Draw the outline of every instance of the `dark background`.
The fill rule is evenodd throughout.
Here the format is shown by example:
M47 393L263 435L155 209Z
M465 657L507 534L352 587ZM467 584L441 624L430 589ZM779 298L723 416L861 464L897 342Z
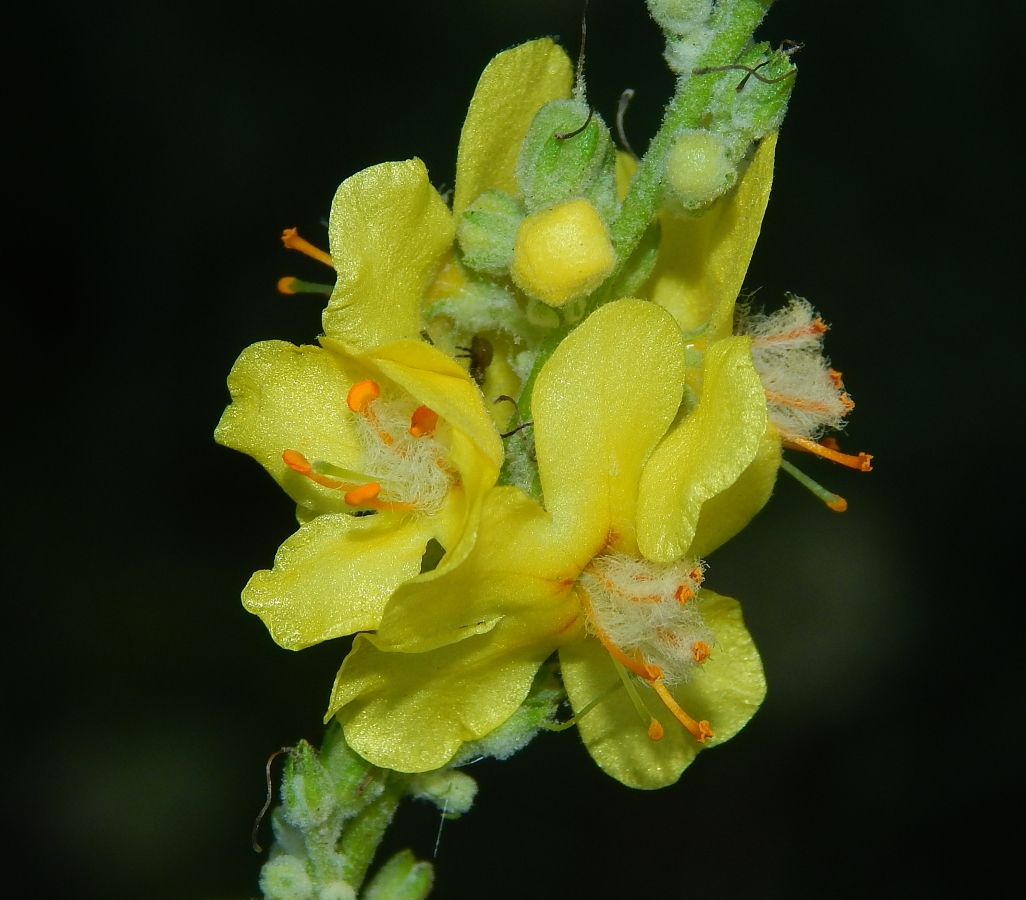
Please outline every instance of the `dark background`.
M437 184L452 184L460 124L480 69L501 48L553 33L576 56L581 0L272 3L265 0L102 0L22 8L30 27L8 40L9 163L6 207L15 257L7 275L5 418L10 421L6 550L6 866L35 880L34 896L126 898L239 898L255 895L259 859L248 846L269 752L302 736L318 741L321 714L345 641L288 654L238 602L239 589L295 527L290 501L251 460L212 444L230 366L246 344L271 337L309 343L319 331L319 301L275 293L279 275L324 276L316 264L282 250L277 235L288 225L325 244L320 222L341 179L375 162L421 155ZM797 86L781 138L773 197L747 283L772 304L788 289L810 298L833 326L827 346L858 404L845 445L877 454L870 476L807 460L803 467L851 502L846 515L832 514L785 475L760 520L711 559L710 586L741 598L771 683L765 707L738 738L697 761L672 789L632 793L597 771L573 731L543 736L510 762L478 764L479 807L443 829L435 897L894 897L946 887L1005 897L1016 850L1010 823L1022 811L1022 575L1013 541L1021 434L1016 247L1021 247L1021 142L1013 137L1022 89L1020 4L784 1L771 11L760 36L804 41ZM589 16L588 97L610 121L624 86L639 90L626 124L636 148L654 132L672 83L641 0L594 0ZM432 806L403 808L388 842L430 857L439 820Z

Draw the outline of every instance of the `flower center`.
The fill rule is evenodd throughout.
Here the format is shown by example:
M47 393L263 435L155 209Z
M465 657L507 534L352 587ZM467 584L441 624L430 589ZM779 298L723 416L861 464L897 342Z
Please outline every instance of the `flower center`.
M594 558L582 572L577 582L583 596L588 630L598 638L615 662L649 684L669 710L700 743L713 734L708 721L697 721L687 714L673 698L669 687L689 680L710 654L710 645L714 637L693 600L700 589L704 568L701 562L683 560L669 564L659 564L617 552L609 552ZM663 734L654 718L649 725L649 736L657 740ZM629 693L634 697L632 685L625 682Z
M436 436L439 419L437 413L425 406L419 406L408 396L383 396L379 383L367 379L353 385L347 396L347 405L355 415L355 422L363 453L361 472L344 469L324 461L310 461L298 451L288 449L283 454L283 460L289 467L325 488L345 491L345 502L353 507L383 511L435 513L440 509L457 474L446 459L446 449Z

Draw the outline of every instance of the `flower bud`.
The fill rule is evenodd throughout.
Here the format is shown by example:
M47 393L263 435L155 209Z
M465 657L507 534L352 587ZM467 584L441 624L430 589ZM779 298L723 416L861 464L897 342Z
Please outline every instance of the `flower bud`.
M522 222L516 237L511 272L515 283L530 296L558 308L575 298L592 293L614 268L615 256L605 223L594 206L588 200L576 199L533 213Z
M363 893L363 900L423 900L430 892L433 882L433 868L429 862L417 862L410 850L403 850L391 857L382 867L372 880Z
M490 275L501 276L508 272L517 231L525 213L520 203L514 198L498 190L488 190L479 196L464 212L458 225L457 235L463 254L463 261L472 268Z
M416 797L429 800L447 815L458 816L463 814L471 808L478 789L477 782L470 776L453 768L431 771L414 776L410 784L410 792Z
M660 26L663 30L677 35L684 34L692 28L705 24L711 15L713 6L712 0L646 0L652 17Z
M313 900L315 893L314 884L308 873L305 861L289 855L280 855L270 860L262 867L260 875L260 888L265 900Z
M583 102L575 100L556 100L548 103L539 110L522 144L517 165L517 176L528 211L533 212L575 197L588 197L608 218L616 212L615 173L615 153L608 130L598 115L593 113Z
M281 793L284 817L288 824L300 829L307 829L321 824L328 819L336 807L335 788L329 774L322 764L315 749L303 739L290 755L285 765Z
M687 210L696 210L707 205L724 193L733 185L737 177L737 169L730 156L728 143L720 134L702 129L688 129L679 134L667 154L664 172L664 183L671 196Z

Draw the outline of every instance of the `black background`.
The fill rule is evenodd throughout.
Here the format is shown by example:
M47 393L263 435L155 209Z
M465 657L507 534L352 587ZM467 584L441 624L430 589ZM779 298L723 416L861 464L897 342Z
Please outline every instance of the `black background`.
M260 338L310 342L319 331L319 301L275 293L279 275L323 276L317 264L282 250L277 236L286 225L324 243L320 222L341 179L377 161L422 156L436 184L452 184L460 123L481 68L501 48L553 33L576 56L581 0L272 3L265 0L101 0L23 8L29 28L8 40L8 228L5 417L9 423L5 532L6 868L32 880L36 897L238 898L255 895L259 859L248 846L269 752L302 736L319 740L319 721L345 641L288 654L237 601L242 585L295 527L291 503L251 460L214 445L210 435L227 400L224 378L239 351ZM1021 432L1016 247L1021 248L1021 4L786 1L772 10L759 36L804 41L798 81L779 145L773 198L746 285L774 304L787 289L809 297L833 326L827 345L858 405L844 443L877 454L870 476L804 460L806 471L849 499L850 511L838 517L786 478L758 522L710 559L709 586L741 598L771 684L764 708L735 741L702 756L672 789L632 793L596 770L573 731L541 737L513 760L475 766L481 789L474 811L443 829L435 897L904 897L911 891L970 888L987 897L1008 896L1022 806L1022 580L1015 526ZM594 0L589 16L588 97L610 121L622 88L638 89L626 125L637 148L655 131L672 82L641 0ZM430 857L439 821L433 806L408 804L387 840Z

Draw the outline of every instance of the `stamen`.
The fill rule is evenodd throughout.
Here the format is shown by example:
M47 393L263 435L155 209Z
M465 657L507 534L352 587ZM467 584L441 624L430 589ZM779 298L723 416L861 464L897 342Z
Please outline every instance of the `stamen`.
M708 658L711 652L709 645L705 641L699 640L692 645L692 655L696 663L701 664Z
M800 338L824 334L829 328L818 315L815 319L799 327L786 332L773 333L762 336L752 338L752 346L770 345L776 343L783 343L796 340Z
M682 605L694 598L695 592L686 585L682 584L678 586L674 596Z
M831 509L838 512L844 512L847 508L847 501L842 497L829 491L802 472L786 460L782 460L780 464L781 468L793 477L827 505Z
M838 452L829 447L806 438L795 436L784 439L784 447L805 451L858 470L865 472L871 471L872 467L870 463L873 457L861 451L857 456Z
M282 236L282 242L287 249L296 250L321 262L330 267L333 267L333 261L331 256L326 252L318 248L299 236L296 228L284 229Z
M697 742L704 743L706 739L714 736L710 724L707 720L697 721L690 716L683 710L672 696L669 690L661 680L657 680L652 683L652 686L664 704L680 723L690 732Z
M347 396L347 404L351 411L358 413L365 412L370 403L377 399L380 395L380 389L377 383L371 380L365 380L354 384L350 389Z
M321 294L330 295L333 290L333 285L322 284L304 281L291 276L287 276L280 279L277 284L277 288L280 293L287 295L304 294Z
M614 658L613 661L622 682L643 724L648 719L646 730L648 737L653 740L660 740L664 734L661 724L653 717L644 704L624 667Z
M344 498L346 503L351 506L367 506L370 501L376 500L382 488L378 482L371 482L356 487L346 492Z
M542 727L548 731L557 732L564 731L575 725L586 715L600 703L613 693L624 686L622 681L617 680L606 689L588 703L584 708L569 719L563 722L553 723L542 723Z
M421 405L412 413L409 433L415 437L419 437L432 434L437 426L438 418L438 414L427 406Z
M295 450L287 449L282 452L282 460L292 470L308 478L315 483L323 487L335 490L343 488L350 488L351 486L332 478L315 472L312 465L303 454Z

